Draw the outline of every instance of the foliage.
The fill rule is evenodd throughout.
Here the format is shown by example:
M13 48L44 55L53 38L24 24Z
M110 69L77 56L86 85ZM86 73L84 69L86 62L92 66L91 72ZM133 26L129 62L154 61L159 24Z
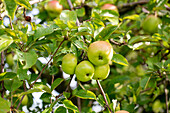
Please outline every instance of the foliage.
M53 110L55 113L62 112L76 113L80 112L85 113L93 113L97 112L110 113L109 108L114 112L120 110L125 110L131 113L149 113L151 112L160 113L168 112L169 105L170 89L170 58L170 5L168 0L146 0L142 1L132 0L59 0L60 4L64 7L63 11L55 17L51 17L44 7L49 0L39 0L37 3L36 0L0 0L0 50L1 54L0 61L1 61L0 74L0 112L5 113L10 111L17 112L27 111L32 112L40 112L47 113ZM73 54L78 58L78 62L84 60L88 60L87 55L87 51L90 44L100 40L109 41L114 50L112 61L109 63L110 67L110 73L107 79L100 81L101 85L104 89L104 93L94 79L87 82L82 82L78 81L75 75L70 75L66 78L61 68L62 60L63 56L69 53ZM158 26L158 31L152 34L147 32L142 29L142 23L148 15L154 15L160 18L162 22ZM101 7L105 4L113 4L117 7L119 11L111 10L102 10ZM24 110L21 103L23 95L28 95L28 102ZM6 58L11 53L13 57L13 65L9 66ZM40 98L42 107L34 102L39 98L35 98L36 94L41 94ZM101 110L97 111L95 106L100 106ZM74 82L74 87L70 85ZM67 1L71 2L73 7ZM103 92L105 96L103 98Z

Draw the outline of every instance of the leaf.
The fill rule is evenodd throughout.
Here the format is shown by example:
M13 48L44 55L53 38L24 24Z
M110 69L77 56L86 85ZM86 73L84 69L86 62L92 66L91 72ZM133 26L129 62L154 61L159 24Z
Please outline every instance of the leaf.
M69 22L73 22L76 23L77 17L77 15L75 11L63 10L65 11L62 11L60 15L60 19L64 21L65 23Z
M135 14L133 15L127 16L122 19L124 20L125 19L136 20L140 20L140 19L139 15Z
M128 62L125 57L124 57L120 54L113 54L112 62L113 62L117 63L121 65L128 66Z
M0 113L6 113L10 111L10 109L11 103L4 99L0 97Z
M17 74L13 72L3 72L5 73L1 73L0 76L0 81L3 80L7 80L12 79L17 76Z
M38 57L35 51L33 50L31 50L27 52L22 52L18 50L16 50L17 55L20 62L23 66L23 69L27 69L32 67L36 62Z
M51 93L51 89L47 86L42 84L35 84L34 87L35 89L39 89L43 91L45 91L49 93Z
M60 106L56 109L55 109L54 113L67 113L67 109L65 107L61 106Z
M102 95L100 94L99 94L96 100L97 100L98 103L102 106L106 105L105 104L105 102Z
M40 98L42 100L44 101L42 102L49 103L50 103L50 99L52 95L48 93L43 93Z
M88 90L86 90L80 89L82 90L77 90L75 94L74 95L80 98L85 99L96 99L96 95L92 92Z
M42 90L40 89L32 88L34 89L30 89L25 92L23 92L19 95L21 96L30 94L36 92L42 92Z
M4 4L9 17L13 20L14 18L15 12L17 8L17 5L15 1L13 0L2 0L2 1Z
M73 44L78 48L83 50L87 50L87 47L83 41L82 41L77 40L73 41Z
M44 26L38 27L35 31L34 40L37 40L39 38L52 33L54 32L53 26L51 25L52 26L42 27Z
M19 80L29 80L30 78L27 74L28 69L23 69L23 65L22 67L21 63L18 63L19 67L18 65L17 72L17 74L19 78Z
M60 78L57 78L53 83L51 86L51 91L53 91L60 83L61 85L61 81L62 83L64 79Z
M1 35L0 38L0 52L1 52L7 49L9 45L10 46L11 45L13 41L12 37L10 37L6 35Z
M24 82L21 81L17 78L14 79L6 80L5 79L4 84L5 88L10 91L14 91L19 88L22 84Z
M117 26L109 25L107 26L105 26L107 27L103 29L95 38L96 39L100 39L105 40L109 39L110 35L114 32L115 29L116 31Z
M143 88L141 89L145 89L147 86L148 81L149 83L150 77L147 76L145 77L144 78L140 80L140 86Z
M76 111L79 111L77 107L78 106L75 106L72 102L72 101L66 99L63 101L63 105L64 104L66 108Z
M30 3L29 4L29 0L15 0L16 3L22 6L23 6L29 10L32 10L32 7Z

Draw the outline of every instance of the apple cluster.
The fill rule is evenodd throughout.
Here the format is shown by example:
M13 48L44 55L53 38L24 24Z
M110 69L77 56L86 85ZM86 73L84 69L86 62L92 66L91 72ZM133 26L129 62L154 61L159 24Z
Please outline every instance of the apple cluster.
M78 80L83 81L81 82L86 82L92 79L98 80L102 80L107 78L110 72L110 68L109 63L111 60L113 56L113 50L112 46L109 42L105 41L98 41L91 43L89 47L87 52L88 60L84 60L79 63L77 61L77 57L73 54L70 53L65 55L62 60L62 64L61 66L63 71L68 74L72 75L75 74Z

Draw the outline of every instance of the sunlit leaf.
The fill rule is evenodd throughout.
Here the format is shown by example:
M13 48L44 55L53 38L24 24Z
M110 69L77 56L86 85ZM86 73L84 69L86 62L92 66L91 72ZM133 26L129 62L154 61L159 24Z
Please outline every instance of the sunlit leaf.
M128 62L125 57L124 57L120 54L113 54L112 62L113 62L117 63L121 65L128 66Z
M12 44L13 40L12 38L6 35L1 35L0 38L0 52L8 48L8 46L10 46Z
M77 107L78 106L75 106L72 102L72 101L66 99L63 101L63 105L64 104L66 108L76 111L79 111Z
M15 14L16 8L17 10L17 5L15 1L13 0L2 0L5 6L6 10L8 13L9 17L13 20Z

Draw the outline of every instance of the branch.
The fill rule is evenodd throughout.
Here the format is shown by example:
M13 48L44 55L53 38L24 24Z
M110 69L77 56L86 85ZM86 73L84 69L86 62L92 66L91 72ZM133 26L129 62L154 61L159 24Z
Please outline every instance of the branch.
M3 73L4 71L4 51L2 51L1 54L1 68L0 72ZM1 92L2 90L1 95L1 97L4 98L4 94L5 92L4 93L5 88L4 85L4 81L1 81L2 88Z
M166 4L164 5L167 10L170 11L170 6L169 8Z
M31 89L33 86L41 76L43 72L48 65L56 54L63 43L66 39L65 37L58 47L55 52L47 63L41 71L40 73L34 82L31 84L29 89Z
M67 0L68 3L71 10L74 11L74 8L72 4L71 0ZM80 23L77 17L76 24L78 26L80 26Z
M169 48L169 52L164 54L163 56L162 56L160 61L162 61L166 56L170 54L170 50Z
M97 83L101 91L103 96L106 103L106 105L111 113L113 113L113 112L109 106L108 102L106 98L106 96L102 87L99 81L100 80L96 80Z
M118 9L126 8L133 7L137 5L141 5L146 4L150 1L148 0L143 0L141 1L128 3L118 6Z
M126 43L121 43L117 42L112 39L109 40L109 41L114 44L119 46L124 45L126 45Z
M19 106L20 106L25 95L23 95L18 105L17 106L16 110L18 110ZM26 90L26 85L24 80L23 83L24 90L26 93L27 88ZM13 104L13 106L14 106L14 105Z
M143 0L136 2L128 3L118 6L118 9L120 13L123 13L127 11L132 10L132 7L134 7L138 5L141 5L146 4L150 1L148 0Z
M168 104L168 89L166 88L167 86L167 76L165 74L166 79L165 77L164 88L165 94L166 106L166 113L169 113Z

